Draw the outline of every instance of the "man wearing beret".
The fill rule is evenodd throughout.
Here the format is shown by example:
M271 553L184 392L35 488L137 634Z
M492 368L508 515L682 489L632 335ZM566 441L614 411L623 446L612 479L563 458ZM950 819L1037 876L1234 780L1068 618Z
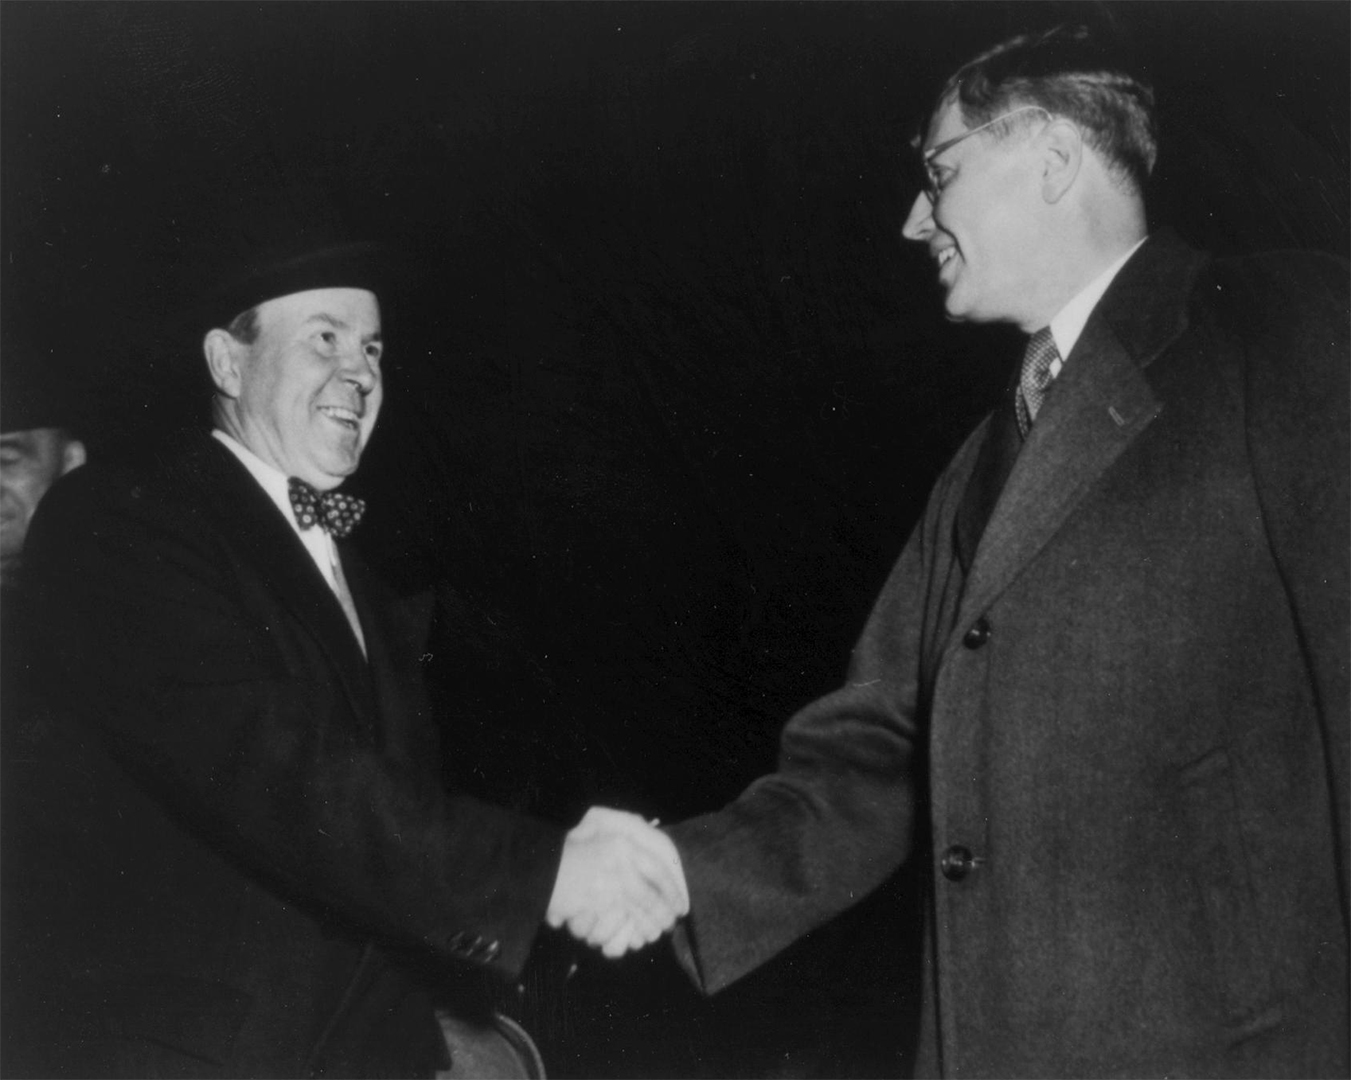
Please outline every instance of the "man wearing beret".
M383 397L380 254L350 244L269 261L222 291L202 345L214 392L214 432L194 436L148 472L88 467L55 486L32 525L30 571L41 611L40 636L63 721L68 785L54 797L64 818L46 925L30 928L71 966L58 991L26 1008L39 1026L8 1047L7 1072L101 1076L506 1076L538 1071L532 1047L490 1007L493 986L518 977L546 912L559 923L593 886L595 859L614 861L627 842L624 815L598 810L574 833L447 790L439 772L438 730L453 738L454 717L433 723L420 674L423 621L368 572L344 539L364 505L334 490L357 469ZM642 873L677 891L669 862L649 858L627 888L637 896ZM638 933L654 939L671 921L654 915Z

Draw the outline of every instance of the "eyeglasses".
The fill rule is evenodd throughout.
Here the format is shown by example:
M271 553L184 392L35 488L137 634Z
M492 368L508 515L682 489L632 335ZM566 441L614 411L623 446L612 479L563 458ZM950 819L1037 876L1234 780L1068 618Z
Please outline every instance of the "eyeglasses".
M1052 114L1041 106L1029 105L1016 108L998 116L987 122L930 148L922 157L923 175L921 181L921 189L929 200L931 205L936 205L942 193L944 182L940 180L932 166L933 159L966 139L987 129L1015 115L1028 111L1038 111L1051 118Z

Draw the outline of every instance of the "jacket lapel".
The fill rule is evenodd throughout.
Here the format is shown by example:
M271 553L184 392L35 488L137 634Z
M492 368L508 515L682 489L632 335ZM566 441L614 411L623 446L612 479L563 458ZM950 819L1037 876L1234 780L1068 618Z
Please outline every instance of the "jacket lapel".
M372 708L379 711L380 723L374 737L380 748L408 753L410 747L425 741L418 722L423 721L421 668L429 636L434 604L431 590L409 597L395 592L366 566L350 543L340 542L344 569L366 640ZM417 702L410 713L410 687Z
M1123 268L1088 321L1007 476L976 547L952 639L1000 595L1056 533L1123 451L1145 430L1163 406L1145 373L1149 363L1187 328L1186 303L1192 280L1204 259L1166 231L1148 241ZM962 530L960 509L955 539L961 554ZM998 423L991 423L991 438L997 437Z
M370 692L366 661L337 599L303 544L269 497L229 451L211 438L191 455L189 467L200 471L200 490L208 494L206 505L216 526L253 573L263 581L270 595L300 623L320 647L344 688L357 715L368 716L370 709Z

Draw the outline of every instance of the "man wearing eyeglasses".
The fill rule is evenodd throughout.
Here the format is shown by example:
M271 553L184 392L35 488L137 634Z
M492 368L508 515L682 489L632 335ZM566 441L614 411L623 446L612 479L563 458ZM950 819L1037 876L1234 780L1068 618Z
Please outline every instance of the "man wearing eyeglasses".
M918 1073L966 1076L1347 1076L1348 502L1347 267L1337 259L1289 254L1214 261L1166 231L1148 235L1142 189L1156 159L1152 92L1080 30L1063 29L1001 45L962 68L946 85L919 146L927 176L903 229L931 252L953 321L1014 323L1030 340L1001 405L973 432L940 479L855 648L845 687L802 710L785 728L779 767L724 810L672 826L688 885L691 912L676 935L682 960L706 991L720 990L875 888L905 862L930 880Z

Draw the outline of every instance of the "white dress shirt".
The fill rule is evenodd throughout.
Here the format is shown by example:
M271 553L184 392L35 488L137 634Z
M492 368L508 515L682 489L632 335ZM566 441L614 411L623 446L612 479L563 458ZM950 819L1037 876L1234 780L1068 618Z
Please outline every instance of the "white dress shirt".
M1050 364L1050 374L1052 381L1060 372L1065 359L1069 356L1092 312L1122 267L1144 242L1143 237L1108 267L1073 298L1053 317L1049 325L1059 356Z

